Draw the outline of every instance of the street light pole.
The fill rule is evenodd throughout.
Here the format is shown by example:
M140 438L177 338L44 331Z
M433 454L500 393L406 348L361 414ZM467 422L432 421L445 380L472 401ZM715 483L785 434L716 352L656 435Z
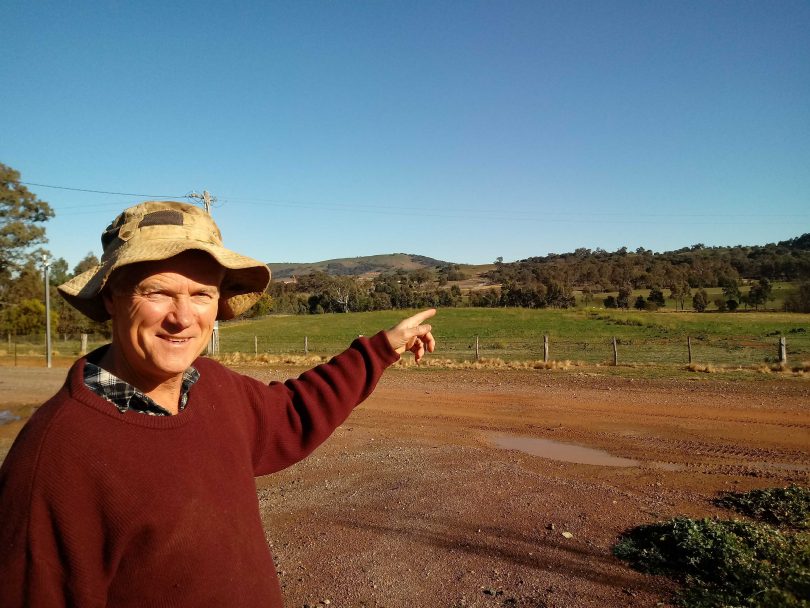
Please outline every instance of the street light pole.
M51 328L50 302L49 291L49 268L50 264L47 254L43 253L42 258L43 260L44 270L45 306L46 310L46 326L45 330L46 338L46 362L47 368L52 368Z

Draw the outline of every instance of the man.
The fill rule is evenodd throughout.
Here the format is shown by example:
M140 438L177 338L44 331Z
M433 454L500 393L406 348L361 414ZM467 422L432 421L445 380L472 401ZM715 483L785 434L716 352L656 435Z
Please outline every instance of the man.
M0 606L147 607L151 606L278 607L283 601L260 519L253 477L278 471L307 456L370 394L384 369L408 349L418 360L436 345L429 325L421 324L436 311L424 311L371 338L359 338L343 353L294 380L266 385L199 356L211 336L215 320L232 318L250 307L263 292L270 278L266 265L224 248L218 229L209 216L195 206L171 202L146 202L122 212L102 235L104 253L100 264L58 288L67 301L94 320L112 320L112 343L75 362L62 389L31 417L12 447L0 471Z

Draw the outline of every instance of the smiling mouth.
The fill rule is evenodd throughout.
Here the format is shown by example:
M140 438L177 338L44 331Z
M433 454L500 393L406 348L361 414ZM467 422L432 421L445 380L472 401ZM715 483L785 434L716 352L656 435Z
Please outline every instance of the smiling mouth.
M183 344L189 342L192 338L179 338L167 336L160 336L161 339L168 342L172 344Z

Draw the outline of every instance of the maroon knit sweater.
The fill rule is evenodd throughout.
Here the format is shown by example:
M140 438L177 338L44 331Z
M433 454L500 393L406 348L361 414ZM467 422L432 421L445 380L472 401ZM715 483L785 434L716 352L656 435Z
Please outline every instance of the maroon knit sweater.
M133 412L123 413L85 387L83 379L84 358L74 364L62 389L35 413L19 434L0 471L0 604L3 608L76 606L80 608L111 607L280 607L282 603L278 580L260 520L254 477L276 472L306 457L371 393L385 367L399 359L382 332L370 339L359 338L344 353L293 380L265 385L202 357L194 363L202 377L191 389L187 409L173 417L152 417Z

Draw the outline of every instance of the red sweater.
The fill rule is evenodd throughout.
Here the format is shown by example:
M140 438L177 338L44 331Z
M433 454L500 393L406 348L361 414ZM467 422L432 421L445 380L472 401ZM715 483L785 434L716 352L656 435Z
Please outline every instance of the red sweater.
M191 389L187 409L173 417L152 417L133 412L121 414L113 405L91 392L83 383L84 358L71 367L64 387L37 411L21 431L0 470L0 604L3 608L76 606L80 608L111 607L280 607L283 599L260 519L254 477L276 472L306 457L370 394L385 367L399 359L382 332L370 339L358 339L343 353L294 380L266 385L202 357L194 363L202 377Z

